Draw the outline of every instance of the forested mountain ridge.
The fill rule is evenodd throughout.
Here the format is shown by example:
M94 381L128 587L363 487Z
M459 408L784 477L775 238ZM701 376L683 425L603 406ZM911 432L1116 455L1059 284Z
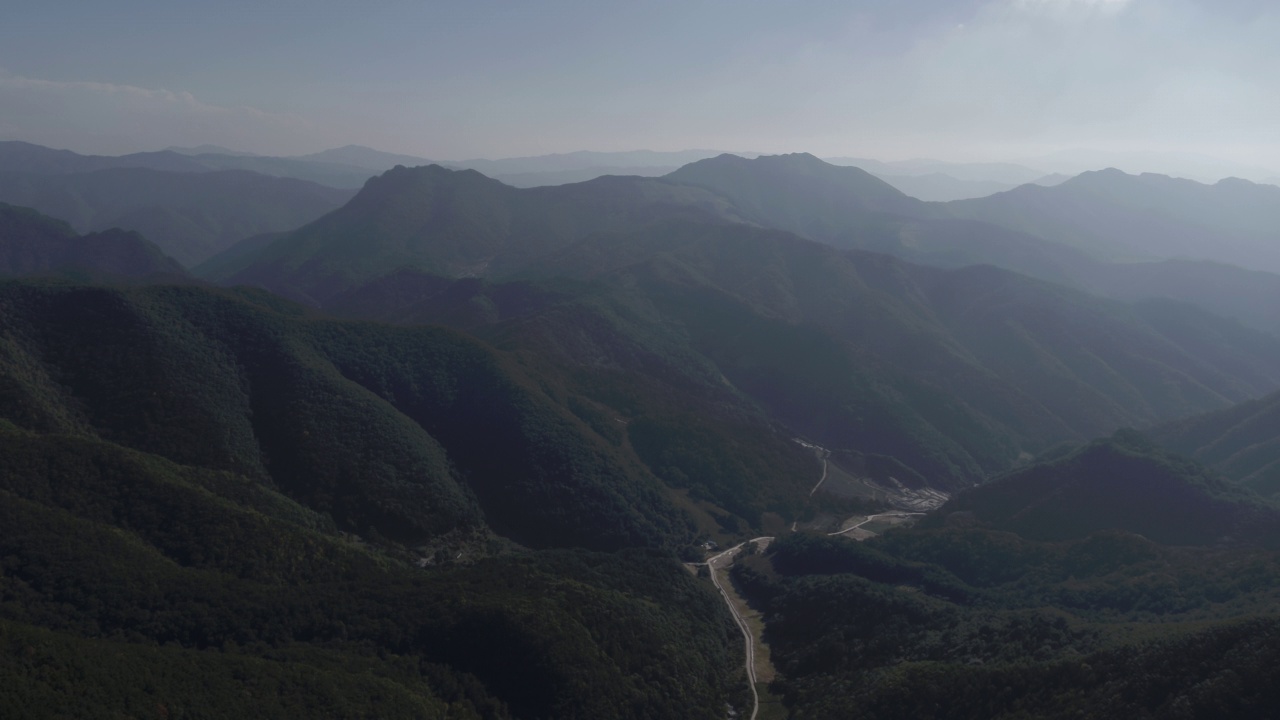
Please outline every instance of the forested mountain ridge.
M1189 456L1214 467L1233 479L1263 495L1274 499L1280 491L1280 394L1272 394L1262 398L1245 402L1233 407L1160 425L1149 431L1152 437L1170 450Z
M450 533L475 531L483 522L530 546L677 546L691 538L686 518L669 501L662 486L635 461L599 437L499 354L462 334L438 328L393 328L297 318L297 308L260 297L239 297L195 287L160 287L120 290L9 283L0 288L6 312L0 322L5 342L4 414L23 426L47 432L83 432L181 463L236 472L271 484L318 511L331 513L342 528L357 533L371 526L397 542L422 543Z
M106 280L135 279L175 280L187 277L183 268L154 245L136 233L116 229L80 236L64 222L43 215L31 209L0 203L0 277L59 274Z
M397 168L371 180L352 201L339 210L268 245L238 269L224 268L218 282L259 284L284 294L317 303L361 283L407 267L449 276L494 275L513 272L530 259L561 248L591 233L640 226L669 217L732 217L732 210L724 199L704 191L646 178L607 177L576 185L518 190L473 171L452 171L435 165L417 168Z
M1154 443L1133 431L1124 431L1112 437L1090 443L1064 456L1009 473L958 495L923 526L940 526L950 513L960 513L985 526L1041 541L1077 540L1105 529L1139 534L1155 542L1170 545L1206 545L1229 538L1243 539L1280 549L1280 510L1245 488L1194 461L1159 450Z
M723 378L738 395L784 424L824 445L894 456L943 487L958 488L1061 439L1084 440L1124 425L1140 425L1223 406L1273 390L1280 381L1280 342L1192 310L1170 316L1161 303L1128 307L989 267L939 271L869 253L847 252L753 225L724 197L664 180L609 178L563 187L518 191L474 173L433 167L396 170L374 181L345 208L301 230L239 256L240 270L224 264L223 282L248 282L361 318L400 322L443 322L492 337L483 325L524 326L529 347L548 349L562 366L636 366L615 352L636 345L670 348L661 377L648 376L668 388L691 384L710 391ZM589 285L560 288L550 309L515 290L451 281L461 274L536 281L575 277ZM626 328L600 316L600 304L567 299L577 292L633 309ZM608 328L612 338L566 355L585 327ZM626 417L630 414L596 393L596 399Z
M130 708L177 716L364 716L375 709L380 717L718 717L728 700L736 701L727 616L719 600L667 555L632 551L611 556L574 551L467 557L442 549L414 568L411 555L381 541L376 548L335 531L332 520L243 475L177 464L84 434L35 434L0 419L0 633L0 674L7 690L0 698L0 711L11 717L28 716L33 708L81 717L107 717Z
M1274 244L1280 189L1229 179L1213 185L1155 175L1132 176L1113 170L1085 173L1057 186L1028 185L984 198L946 203L925 203L905 196L855 167L836 167L804 153L748 159L725 155L687 166L665 177L719 192L739 204L743 215L762 225L784 229L833 246L885 252L917 263L952 268L975 264L990 264L1122 300L1165 298L1183 301L1275 334L1280 331L1268 301L1280 292L1280 278L1267 250ZM1190 263L1186 258L1217 261Z

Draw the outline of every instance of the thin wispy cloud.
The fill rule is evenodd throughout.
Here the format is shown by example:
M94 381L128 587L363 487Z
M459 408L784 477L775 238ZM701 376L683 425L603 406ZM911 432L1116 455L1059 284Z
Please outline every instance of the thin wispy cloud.
M15 71L0 78L0 127L6 136L87 150L121 151L206 142L279 155L350 143L441 159L596 150L719 148L896 158L1007 159L1077 148L1200 152L1280 168L1280 114L1273 79L1280 75L1280 5L1268 0L893 0L797 0L786 5L707 0L634 6L570 3L482 5L444 0L437 3L379 5L374 12L334 7L302 17L242 7L215 14L173 9L158 17L151 6L116 12L88 5L72 20L31 5L25 23L0 26L0 64ZM100 29L112 23L109 42Z
M269 112L250 106L224 106L200 101L192 92L145 88L132 85L89 81L58 81L24 76L0 69L0 129L7 137L57 145L70 134L83 138L76 148L87 152L118 153L176 145L212 143L267 150L291 143L311 148L306 136L315 131L313 125L301 116ZM139 137L146 137L149 148L139 148Z

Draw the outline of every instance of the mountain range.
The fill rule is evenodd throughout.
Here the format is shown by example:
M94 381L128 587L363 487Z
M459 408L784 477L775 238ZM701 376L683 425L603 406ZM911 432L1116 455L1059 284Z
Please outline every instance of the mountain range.
M698 162L666 178L605 178L577 185L517 190L473 172L431 167L393 170L372 182L343 209L204 275L220 283L256 285L346 315L383 321L448 323L540 358L548 366L579 367L592 384L607 367L642 373L669 395L696 386L700 396L728 395L826 446L893 457L940 488L957 489L1058 441L1088 439L1126 425L1143 425L1226 406L1280 387L1280 339L1162 299L1120 304L988 266L945 270L807 240L792 232L850 246L890 234L882 228L939 211L854 168L834 168L810 157L749 160L728 157ZM627 417L627 408L585 384L581 393ZM936 219L937 235L973 221ZM637 348L659 349L661 358L636 363ZM839 173L841 184L827 184L825 173ZM736 178L728 190L717 180Z
M1266 266L1271 189L1237 180L1208 185L1107 171L952 204L914 199L866 171L803 155L698 158L660 176L613 176L520 189L483 174L350 147L299 159L262 158L197 147L112 161L5 143L13 192L40 190L57 213L0 204L0 607L0 713L191 715L720 718L756 707L797 717L1019 717L1265 716L1276 705L1280 516L1276 503L1280 337L1270 306L1280 275L1231 265ZM370 173L356 193L263 173L286 162ZM578 155L521 164L530 173L580 172L574 163L626 161L657 174L670 157ZM155 229L80 233L115 216ZM743 663L777 674L753 685ZM187 226L186 246L165 230Z

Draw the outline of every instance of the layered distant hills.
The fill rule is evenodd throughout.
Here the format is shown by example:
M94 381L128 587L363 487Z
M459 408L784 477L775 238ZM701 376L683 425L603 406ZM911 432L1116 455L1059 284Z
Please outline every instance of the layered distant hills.
M516 190L474 172L432 167L398 168L369 183L351 203L321 220L206 268L206 277L230 284L249 283L347 315L386 321L448 323L577 372L582 394L625 418L635 411L603 389L601 373L620 366L673 395L691 386L708 402L744 404L825 445L896 458L943 489L959 487L1057 441L1087 439L1125 425L1141 425L1225 406L1280 387L1280 339L1162 299L1127 305L987 266L943 271L853 249L890 246L918 258L944 252L992 254L1003 245L1045 264L1060 256L1066 269L1096 263L1077 251L1022 233L945 215L945 207L915 201L856 168L837 168L805 155L743 160L729 156L697 162L665 178L608 178L560 187ZM639 363L639 349L655 357Z
M252 235L295 228L343 204L352 193L294 179L271 177L246 171L170 172L139 168L118 168L59 175L0 173L0 198L10 203L31 207L66 221L82 233L122 227L143 234L166 253L186 265L196 264Z
M64 222L44 216L33 210L0 203L0 277L68 275L86 279L113 280L127 279L175 281L188 277L182 267L137 233L115 229L79 236Z
M1081 248L1101 259L1141 260L1176 257L1219 261L1272 271L1280 270L1280 255L1275 242L1280 224L1280 188L1232 178L1210 185L1153 174L1136 176L1112 169L1085 173L1051 188L1030 185L990 197L952 203L948 207L953 214L1022 230L1059 243Z

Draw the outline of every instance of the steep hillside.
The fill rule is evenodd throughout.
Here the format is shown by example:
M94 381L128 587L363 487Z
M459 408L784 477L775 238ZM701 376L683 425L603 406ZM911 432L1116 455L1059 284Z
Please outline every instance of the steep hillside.
M1170 450L1196 458L1260 493L1275 498L1280 492L1280 395L1274 394L1260 399L1243 403L1234 407L1158 426L1150 430L1151 436Z
M234 273L212 279L230 283L257 284L294 297L317 303L361 283L406 267L449 276L489 275L513 272L530 259L565 246L593 232L637 226L670 217L720 217L730 213L726 201L713 194L652 179L609 177L574 185L517 190L473 171L452 171L436 166L409 169L400 167L370 181L358 195L342 209L271 244Z
M719 600L667 555L639 552L600 555L578 551L511 554L483 559L441 550L420 558L384 544L385 552L335 531L333 519L243 475L182 465L84 434L35 434L0 419L0 675L7 690L0 698L0 712L9 718L30 715L32 709L78 717L105 717L128 713L213 717L273 716L426 717L719 717L735 694L728 619ZM373 520L364 537L389 528Z
M993 529L1013 532L1028 539L1053 541L1078 539L1102 530L1116 530L1142 535L1157 543L1173 545L1205 545L1228 538L1246 537L1273 547L1280 546L1280 511L1249 491L1193 461L1158 450L1152 442L1132 431L1123 431L1109 439L1095 441L1063 457L1014 472L957 496L939 511L929 526L936 525L952 513L961 513Z
M181 463L237 472L270 484L317 511L330 514L342 529L362 534L368 528L401 543L427 543L489 527L529 546L678 546L692 538L687 517L672 504L665 489L633 459L597 435L490 347L444 329L404 329L308 320L295 316L299 309L265 297L235 297L196 288L158 287L124 291L11 283L0 287L4 370L3 415L37 431L85 433Z
M845 251L745 222L754 212L701 188L642 178L608 178L562 187L519 191L475 173L434 167L395 170L373 181L343 209L284 237L236 249L207 264L223 282L255 284L347 315L384 321L446 323L478 334L540 361L540 372L615 373L612 380L574 378L574 390L622 420L653 416L636 410L633 391L610 397L601 387L646 385L654 397L700 397L697 416L737 415L782 425L827 447L892 456L939 487L959 488L1062 439L1082 441L1127 425L1145 425L1246 400L1280 388L1280 341L1194 309L1159 302L1125 305L987 266L940 271L865 252ZM698 164L732 163L852 173L890 201L920 205L864 174L801 157L749 161L724 157ZM678 487L708 486L685 478L688 465L649 456L649 468ZM962 226L989 241L989 225L941 219L951 233ZM733 510L751 518L764 506L788 507L782 497ZM549 292L501 280L553 283L573 279Z
M64 222L42 215L34 210L0 203L0 276L57 275L73 275L84 278L119 279L123 278L178 279L186 277L182 267L137 233L118 230L111 230L79 236Z
M1182 416L1191 407L1219 407L1269 391L1280 383L1280 341L1195 311L1161 304L1125 306L993 268L941 271L867 253L844 253L782 233L734 225L668 223L633 232L599 234L527 266L522 275L542 281L491 283L403 272L335 297L328 306L336 312L385 321L446 323L479 334L502 346L587 375L609 373L666 389L652 392L702 406L698 414L709 418L725 407L757 407L769 417L827 447L893 456L940 488L956 488L1008 467L1023 453L1066 439L1084 440L1123 426ZM580 391L626 418L635 412L597 389Z
M712 190L732 200L743 216L757 224L783 230L842 249L859 249L886 253L912 261L942 267L961 267L974 264L991 264L1057 282L1067 282L1091 261L1083 253L1024 232L989 223L954 217L943 204L923 202L908 196L878 178L858 168L832 165L806 154L759 157L753 160L727 155L690 164L669 175L666 179Z
M1273 274L1256 272L1257 268L1276 269L1263 261L1280 221L1275 212L1280 195L1244 181L1225 181L1214 186L1150 175L1128 176L1116 171L1088 173L1052 188L1039 183L978 200L943 204L918 202L898 195L891 188L853 167L837 167L803 154L745 159L726 155L687 166L666 177L720 192L734 201L744 216L764 226L782 229L834 246L883 252L926 265L953 268L976 264L990 264L1121 300L1164 298L1186 302L1274 334L1280 330L1270 301L1280 283ZM1211 258L1218 263L1183 261L1110 263L1114 259L1161 259L1174 257Z

